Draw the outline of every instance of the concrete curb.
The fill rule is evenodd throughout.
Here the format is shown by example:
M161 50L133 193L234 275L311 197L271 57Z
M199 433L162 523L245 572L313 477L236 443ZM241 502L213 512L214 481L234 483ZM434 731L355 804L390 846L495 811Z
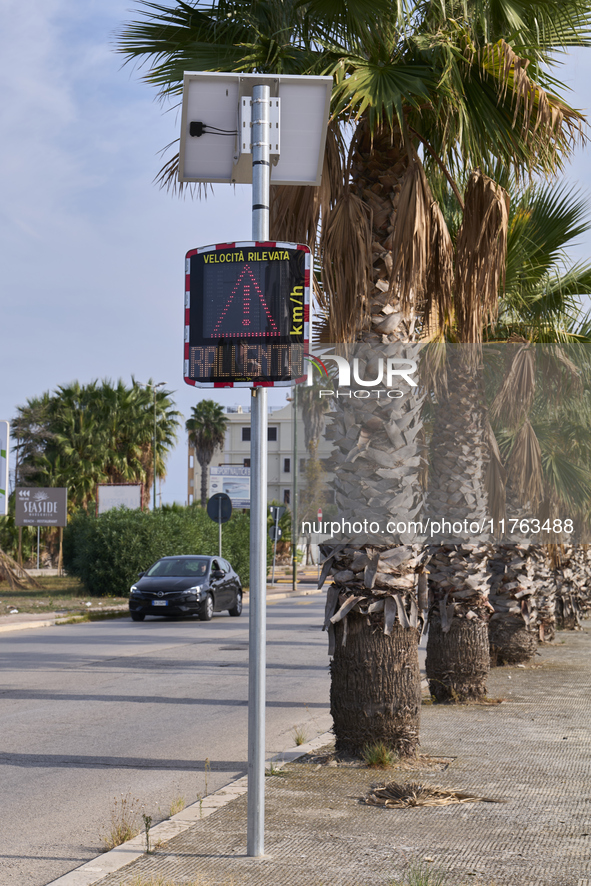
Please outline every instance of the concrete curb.
M53 626L57 624L66 624L65 619L71 618L75 618L76 614L70 614L66 615L62 615L42 620L33 620L25 622L3 623L0 617L0 633ZM321 589L312 589L310 590L300 590L275 593L269 593L266 601L271 603L292 597L315 595L322 593ZM245 593L244 598L247 603L250 596ZM115 611L120 611L116 610L105 609L104 612ZM94 613L102 610L93 610ZM70 622L71 625L77 622Z
M0 633L31 629L52 626L55 624L55 619L48 620L25 622L10 624L0 624Z
M247 776L243 776L201 800L187 807L179 813L151 828L150 837L154 844L165 843L247 792ZM51 882L46 886L91 886L139 858L145 855L145 835L139 835L124 844L95 858L76 869ZM327 732L308 742L275 755L266 762L270 765L272 763L275 769L280 769L286 764L320 748L332 740L333 736L331 732Z

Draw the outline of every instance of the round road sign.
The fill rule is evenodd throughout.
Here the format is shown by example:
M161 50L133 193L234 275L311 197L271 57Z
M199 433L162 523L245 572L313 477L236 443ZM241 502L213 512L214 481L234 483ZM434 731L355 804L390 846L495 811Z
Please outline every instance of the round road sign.
M229 521L232 513L232 505L230 497L225 493L216 493L208 500L207 507L207 514L213 521L219 524L225 523Z

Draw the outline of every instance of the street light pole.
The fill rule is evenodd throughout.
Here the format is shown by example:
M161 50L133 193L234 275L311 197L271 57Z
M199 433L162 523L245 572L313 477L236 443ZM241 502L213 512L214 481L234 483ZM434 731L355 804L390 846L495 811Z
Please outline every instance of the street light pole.
M157 455L156 450L157 426L156 407L156 386L153 387L154 409L154 421L153 444L153 511L156 511L157 504L156 497L157 494L156 487Z
M251 491L249 647L248 735L248 799L247 822L247 856L258 857L264 855L265 767L266 624L267 476L267 389L263 385L251 388ZM270 158L269 121L270 89L268 85L253 86L252 96L252 235L255 243L269 240Z

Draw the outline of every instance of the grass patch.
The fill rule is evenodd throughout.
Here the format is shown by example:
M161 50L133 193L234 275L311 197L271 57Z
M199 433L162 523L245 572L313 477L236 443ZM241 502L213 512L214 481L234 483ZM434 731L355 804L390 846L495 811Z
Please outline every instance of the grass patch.
M185 808L186 804L185 798L182 796L176 796L172 801L170 805L169 816L172 817L181 812Z
M421 701L422 706L443 705L448 707L452 705L459 707L464 706L495 706L506 702L506 698L502 697L494 697L484 696L476 700L472 700L458 701L453 699L440 702L433 696L424 696Z
M75 624L87 622L93 622L118 618L129 617L129 612L127 608L126 610L87 611L71 617L57 620L55 623L60 625L67 624Z
M102 834L100 838L104 847L104 851L108 851L126 842L139 834L140 830L138 823L140 807L139 800L130 797L129 791L126 795L121 794L120 798L114 798L110 816L110 824L106 834Z
M293 731L295 745L299 747L304 744L307 740L307 735L303 727L294 726Z
M265 777L285 776L287 773L281 768L275 767L273 761L271 761L268 768L265 768Z
M402 879L396 879L390 882L389 886L445 886L447 879L446 874L426 860L418 862L412 862L409 866Z
M362 752L362 758L368 768L374 768L385 769L392 767L398 760L397 754L381 742L376 742L365 746Z
M88 611L86 603L91 602L93 611L99 611L103 607L127 603L128 598L108 596L100 597L89 597L82 584L78 579L68 576L47 576L41 575L36 578L43 587L39 589L11 589L8 581L0 581L0 616L8 615L12 609L17 609L21 613L32 613L41 614L53 612L65 612L70 613Z

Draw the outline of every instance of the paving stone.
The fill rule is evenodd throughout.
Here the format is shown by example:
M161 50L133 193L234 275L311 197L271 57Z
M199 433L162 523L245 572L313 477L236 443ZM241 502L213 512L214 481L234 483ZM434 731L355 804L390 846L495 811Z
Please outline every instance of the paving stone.
M133 886L166 880L179 885L195 881L202 886L379 886L401 876L410 862L430 858L433 865L447 872L449 886L478 883L502 886L591 886L591 654L590 632L558 633L556 645L542 648L532 667L493 669L489 681L489 695L507 700L499 705L423 706L421 729L422 753L451 759L446 770L394 771L383 776L367 769L322 766L301 762L288 763L282 775L266 779L266 858L246 858L246 796L239 797L174 838L152 856L144 856L100 881L100 886ZM388 809L364 805L361 801L371 785L381 780L422 781L506 801L501 804L475 803L435 808Z

